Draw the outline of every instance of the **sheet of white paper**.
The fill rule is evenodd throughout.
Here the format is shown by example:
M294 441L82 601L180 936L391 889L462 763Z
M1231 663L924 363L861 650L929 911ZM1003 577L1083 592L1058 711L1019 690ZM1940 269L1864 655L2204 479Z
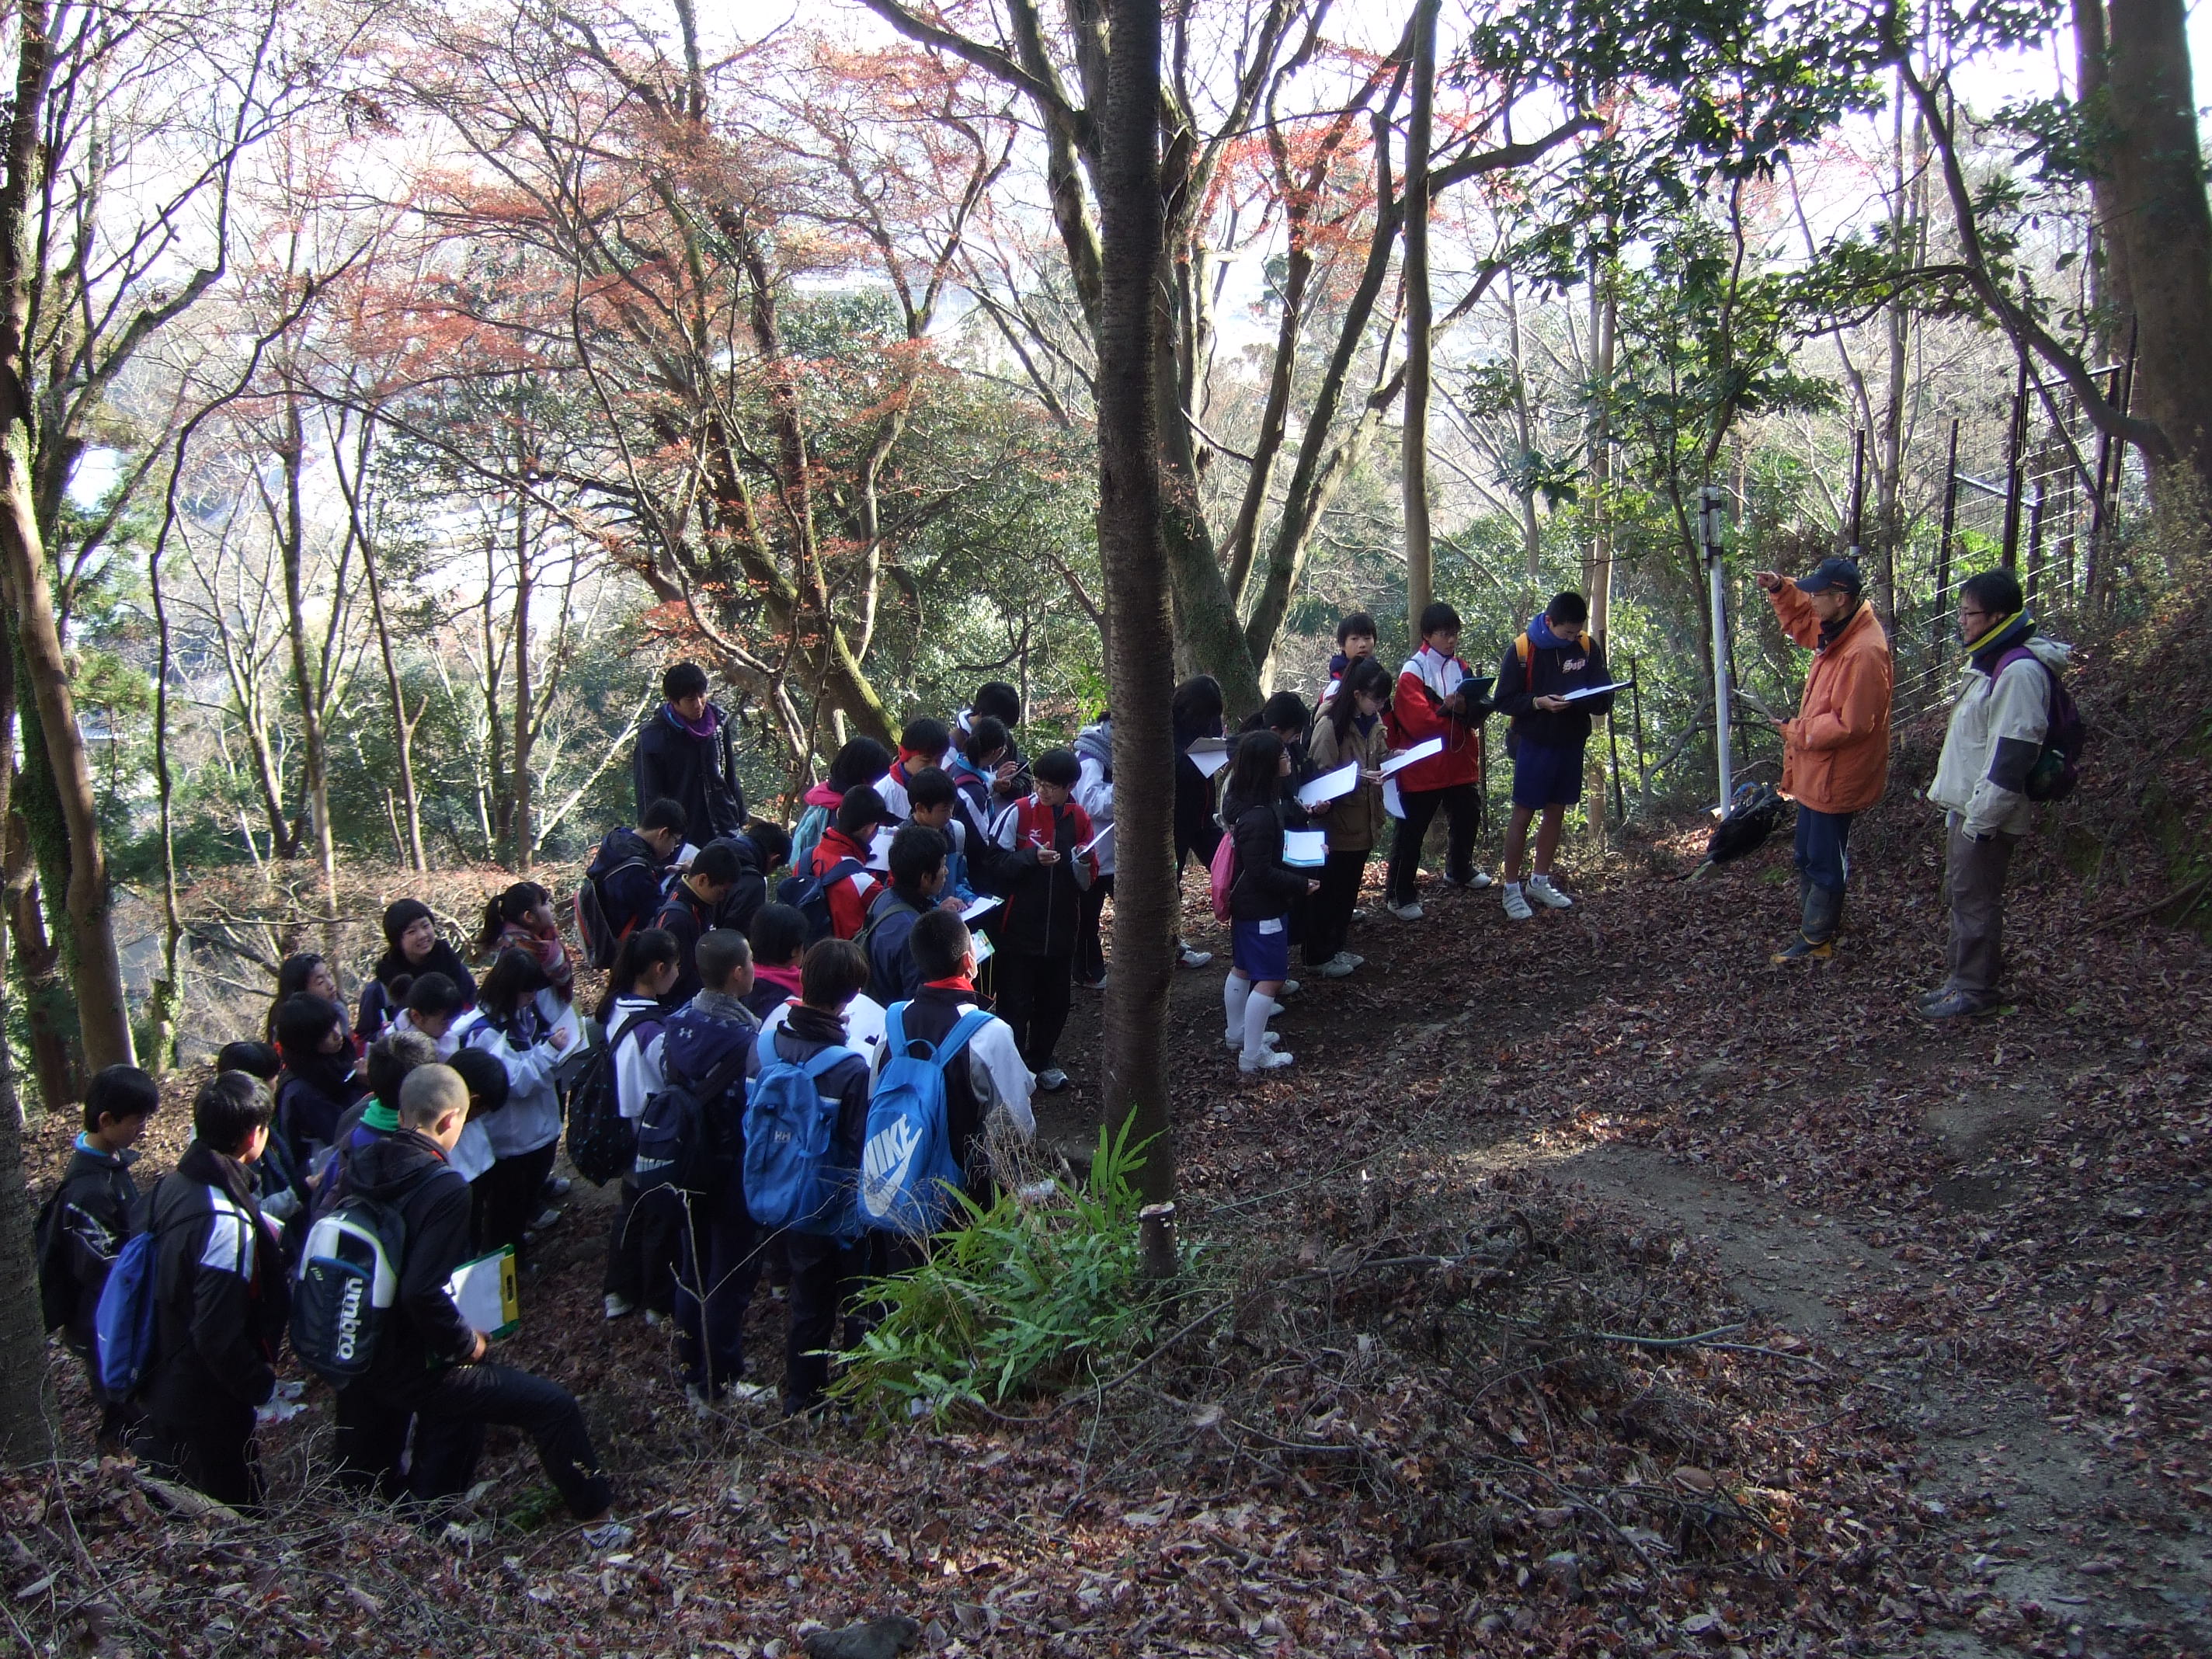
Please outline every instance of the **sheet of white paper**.
M1000 898L987 896L977 897L961 910L960 916L963 922L972 922L1000 905L1003 901Z
M1383 803L1386 812L1392 818L1403 821L1407 816L1396 779L1393 777L1386 779L1383 787Z
M1194 741L1184 752L1203 776L1209 779L1228 764L1229 755L1225 738L1201 738Z
M1628 684L1624 682L1582 688L1560 694L1565 701L1572 702L1626 689Z
M490 1167L495 1160L483 1122L480 1120L466 1124L447 1161L449 1166L461 1174L465 1180L471 1182Z
M872 841L866 867L873 871L888 872L890 843L896 832L894 828L885 827L877 830Z
M1285 830L1283 857L1285 864L1297 867L1314 868L1325 866L1327 859L1327 839L1325 832L1315 830Z
M1300 805L1310 810L1322 803L1337 799L1352 793L1358 785L1359 764L1355 760L1314 779L1297 792L1297 799Z
M1110 839L1114 832L1114 825L1110 823L1089 842L1085 843L1077 849L1079 854L1093 853Z
M514 1322L509 1317L502 1285L503 1262L513 1255L510 1248L465 1263L450 1277L446 1288L463 1317L474 1330L490 1335ZM511 1276L512 1268L503 1268Z
M1396 773L1443 751L1443 744L1442 737L1432 737L1385 761L1380 769L1386 779L1394 777Z

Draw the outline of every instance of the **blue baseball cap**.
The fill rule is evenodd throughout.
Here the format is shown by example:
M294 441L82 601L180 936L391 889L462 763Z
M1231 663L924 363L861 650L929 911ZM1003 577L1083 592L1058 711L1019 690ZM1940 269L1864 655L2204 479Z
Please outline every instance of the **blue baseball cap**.
M1856 598L1863 593L1863 580L1856 563L1848 558L1835 556L1824 559L1809 575L1796 580L1795 586L1802 592L1812 594L1838 588Z

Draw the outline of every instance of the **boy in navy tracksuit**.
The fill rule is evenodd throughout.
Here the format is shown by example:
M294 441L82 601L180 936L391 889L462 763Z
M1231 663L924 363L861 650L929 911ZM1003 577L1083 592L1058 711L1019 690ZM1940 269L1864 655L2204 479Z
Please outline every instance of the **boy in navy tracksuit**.
M747 1211L742 1182L745 1059L759 1033L760 1023L744 1001L752 982L750 948L744 934L716 929L700 939L696 962L703 988L666 1020L660 1058L665 1081L700 1091L714 1073L737 1060L732 1085L714 1100L702 1099L721 1148L730 1156L729 1173L720 1191L701 1194L690 1203L688 1221L678 1225L678 1258L674 1311L687 1396L698 1407L764 1398L769 1389L744 1381L743 1324L762 1267L764 1244Z
M244 1073L228 1073L205 1085L193 1103L195 1139L151 1195L147 1226L156 1237L155 1346L141 1395L147 1418L134 1446L143 1460L233 1508L258 1503L263 1486L252 1444L258 1409L272 1400L277 1383L273 1364L289 1312L288 1268L277 1234L259 1212L252 1169L267 1142L273 1107L264 1085Z
M921 982L908 948L908 936L920 916L938 907L947 884L949 871L944 836L935 830L909 822L895 832L889 852L890 884L878 892L871 908L870 920L860 938L868 971L866 984L878 1003L911 996Z
M1568 702L1565 693L1609 683L1602 646L1583 630L1589 612L1582 595L1568 591L1557 595L1504 653L1495 689L1494 706L1512 719L1508 739L1514 763L1512 805L1502 868L1504 910L1511 920L1531 918L1531 899L1551 908L1567 908L1572 901L1553 884L1552 869L1567 807L1580 801L1584 755L1593 715L1608 713L1613 700L1610 691ZM1521 861L1531 820L1540 815L1532 875L1524 891L1520 878Z
M1071 750L1054 749L1041 754L1034 763L1035 790L1001 817L997 835L1007 897L1000 939L1004 965L996 975L1000 1016L1014 1032L1024 1063L1036 1075L1037 1086L1052 1093L1066 1087L1066 1075L1052 1060L1071 1005L1082 896L1098 873L1096 854L1080 851L1094 836L1089 815L1070 798L1081 775L1080 762Z
M688 819L684 807L674 799L664 798L647 803L635 830L620 826L607 832L585 872L596 890L603 915L617 939L650 925L662 902L672 860L684 844Z
M787 1416L819 1408L829 1379L828 1352L836 1338L838 1317L853 1285L866 1270L866 1243L787 1230L774 1241L787 1258L791 1276L782 1403ZM855 943L827 939L811 946L804 961L800 1000L769 1039L778 1059L804 1066L827 1048L848 1046L844 1010L872 980L865 957ZM861 1050L850 1049L850 1057L831 1066L816 1082L821 1097L839 1103L829 1161L836 1168L858 1172L865 1141L872 1081L868 1059ZM747 1074L759 1075L757 1044Z
M134 1066L115 1065L97 1073L86 1090L84 1126L59 1186L41 1212L38 1227L39 1267L45 1329L61 1331L64 1345L85 1364L93 1396L103 1407L97 1437L101 1450L117 1451L139 1413L130 1401L111 1396L99 1384L94 1343L96 1311L110 1267L128 1236L139 1195L129 1168L140 1156L133 1148L160 1102L153 1079Z

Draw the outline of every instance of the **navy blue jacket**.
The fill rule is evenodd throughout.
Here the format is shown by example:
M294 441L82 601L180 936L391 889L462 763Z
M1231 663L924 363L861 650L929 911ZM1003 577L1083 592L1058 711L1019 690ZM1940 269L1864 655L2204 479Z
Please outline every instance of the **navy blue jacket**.
M653 800L665 798L677 800L687 813L686 836L695 842L738 834L745 820L744 801L737 771L733 721L714 703L707 705L718 720L716 732L704 738L691 734L664 702L641 729L634 754L633 781L640 817Z
M869 996L886 1006L894 1000L913 997L923 982L908 945L914 927L932 902L887 887L878 894L870 908L868 926L864 932L870 972Z
M586 872L596 884L603 914L617 937L651 924L662 902L665 867L652 845L632 829L619 827L607 832Z
M1611 711L1614 694L1607 693L1580 701L1564 712L1538 711L1533 705L1537 696L1554 696L1610 681L1602 647L1593 638L1586 648L1579 634L1561 639L1553 635L1540 616L1529 625L1530 661L1523 667L1517 641L1509 645L1502 659L1493 695L1496 709L1511 717L1511 731L1520 739L1546 747L1578 750L1588 741L1593 716Z

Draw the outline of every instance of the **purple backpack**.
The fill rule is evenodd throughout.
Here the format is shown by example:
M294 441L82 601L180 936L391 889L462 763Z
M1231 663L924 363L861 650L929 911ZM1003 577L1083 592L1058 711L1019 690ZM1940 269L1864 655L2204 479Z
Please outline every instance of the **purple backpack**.
M2047 722L2042 750L2024 782L2023 793L2033 801L2049 802L2063 799L2071 793L2078 780L2079 762L2086 743L2087 728L2076 704L2062 679L2027 646L2018 646L2003 653L1992 668L1990 690L1993 693L1997 678L2014 661L2025 659L2036 662L2048 678L2050 690Z

